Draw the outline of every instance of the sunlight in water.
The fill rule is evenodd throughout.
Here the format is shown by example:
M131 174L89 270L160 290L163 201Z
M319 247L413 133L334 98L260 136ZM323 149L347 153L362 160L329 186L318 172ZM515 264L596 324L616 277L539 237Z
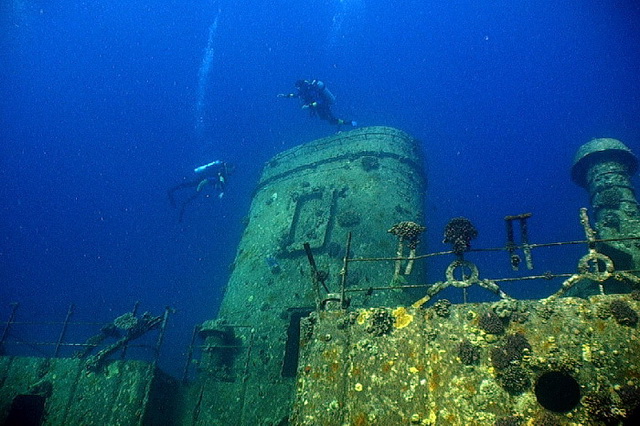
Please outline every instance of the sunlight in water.
M327 50L331 51L343 46L346 40L350 25L353 25L359 18L365 8L365 0L336 0L334 7L334 11L332 21L327 40Z
M30 17L33 15L32 8L26 0L14 0L11 2L10 13L10 21L14 27L19 28L23 27L27 25Z
M213 22L209 27L207 44L205 49L200 67L198 73L198 84L196 104L196 130L199 137L202 137L205 129L205 115L206 97L209 80L215 52L215 44L220 10L218 10L215 15Z

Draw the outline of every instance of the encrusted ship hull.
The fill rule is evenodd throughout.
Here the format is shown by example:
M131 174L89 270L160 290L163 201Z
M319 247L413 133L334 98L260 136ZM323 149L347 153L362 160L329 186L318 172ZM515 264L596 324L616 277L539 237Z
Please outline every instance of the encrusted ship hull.
M10 356L0 357L0 422L12 422L37 411L39 424L279 425L592 425L637 424L640 416L640 336L638 330L640 256L638 248L640 213L630 181L638 166L635 156L620 141L605 139L591 141L580 149L573 167L573 179L591 193L596 227L592 230L586 208L580 210L580 221L584 227L586 255L576 260L577 272L554 276L566 278L555 294L543 300L515 300L504 293L496 282L480 278L477 267L463 257L477 231L465 217L451 220L444 239L454 245L444 281L427 284L424 263L419 244L426 184L418 142L402 131L374 126L313 141L281 153L267 163L257 187L218 318L196 328L189 356L183 384L164 375L150 362L114 360L113 354L143 333L169 317L146 317L148 328L132 327L124 338L86 359L44 359ZM525 214L507 216L507 245L502 249L514 269L532 264ZM451 305L440 293L444 288L479 286L494 293L500 301ZM80 345L87 354L109 336L103 333ZM521 244L514 243L514 222L520 222ZM554 278L551 272L526 279ZM62 334L54 337L60 347L66 324ZM131 313L118 318L137 319ZM157 339L156 355L163 337Z
M383 308L367 309L350 312L342 311L322 312L312 318L310 332L302 341L296 400L293 408L292 423L300 425L403 425L414 424L418 425L565 424L595 424L619 420L636 409L640 395L640 336L635 322L629 322L612 310L612 302L623 301L635 311L640 310L640 302L627 296L607 295L587 299L561 298L546 302L527 301L435 306L427 309ZM499 312L504 328L494 335L483 329L481 318L491 312ZM380 318L390 318L388 327Z

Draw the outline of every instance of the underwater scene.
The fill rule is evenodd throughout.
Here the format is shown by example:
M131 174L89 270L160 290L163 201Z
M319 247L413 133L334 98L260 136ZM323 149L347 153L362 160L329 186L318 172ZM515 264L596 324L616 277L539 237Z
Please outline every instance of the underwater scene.
M640 5L633 1L460 1L312 0L61 2L10 0L0 5L2 76L0 80L0 227L0 424L13 425L632 425L640 419L640 212L637 195L640 142Z

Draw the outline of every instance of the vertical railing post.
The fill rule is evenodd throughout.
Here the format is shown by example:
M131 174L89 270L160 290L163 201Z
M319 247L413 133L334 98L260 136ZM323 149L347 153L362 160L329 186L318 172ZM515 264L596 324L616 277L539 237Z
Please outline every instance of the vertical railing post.
M11 306L11 311L8 319L6 324L0 337L0 355L4 354L4 346L5 340L9 333L10 328L13 323L18 305L20 305L16 302L14 302L10 304Z
M343 260L343 267L341 271L340 305L342 309L346 308L345 294L346 292L346 283L348 272L348 265L352 234L350 231L347 236L346 251Z
M201 328L201 325L194 326L194 327L190 343L187 354L187 357L183 371L182 379L182 383L185 384L189 381L188 380L189 368L191 364L193 356L193 352L196 338Z
M163 342L164 337L168 320L169 314L172 309L168 306L166 306L161 325L160 330L156 344L154 352L154 359L153 361L154 365L157 365L160 353L160 349Z
M57 358L59 353L60 347L61 346L68 327L69 321L74 312L74 304L70 304L64 321L63 326L57 341L56 344L54 354L54 358Z
M124 360L125 359L128 347L128 342L124 344L123 349L120 356L121 360ZM133 308L131 312L134 318L135 316L136 318L138 308L140 303L139 301L136 301Z

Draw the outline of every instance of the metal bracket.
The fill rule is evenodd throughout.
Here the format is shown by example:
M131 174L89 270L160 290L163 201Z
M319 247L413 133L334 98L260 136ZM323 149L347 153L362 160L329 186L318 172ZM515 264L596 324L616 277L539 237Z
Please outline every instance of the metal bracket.
M532 213L519 214L521 215L506 216L505 218L507 237L506 248L510 256L510 263L514 271L518 271L521 261L520 257L515 252L518 247L514 241L513 221L518 220L520 225L521 241L521 246L523 250L527 267L529 270L533 270L533 264L530 245L528 239L528 234L527 219L531 217Z
M465 289L475 284L490 291L503 299L511 299L511 297L504 293L496 283L488 279L480 279L478 269L476 265L466 260L457 259L448 266L445 273L446 281L437 282L427 289L427 295L415 302L411 307L420 308L439 292L451 286ZM461 280L456 279L454 273L457 268L467 268L470 272L470 276L466 276Z
M615 272L614 264L611 258L601 253L597 252L595 239L596 233L590 226L589 219L586 208L580 208L580 221L583 226L586 237L589 243L589 252L578 261L578 273L573 275L564 281L560 289L543 301L551 301L563 295L571 288L580 281L585 279L594 281L598 283L599 289L601 295L605 294L603 283L610 278L620 281L630 281L635 283L639 283L640 279L627 272Z

